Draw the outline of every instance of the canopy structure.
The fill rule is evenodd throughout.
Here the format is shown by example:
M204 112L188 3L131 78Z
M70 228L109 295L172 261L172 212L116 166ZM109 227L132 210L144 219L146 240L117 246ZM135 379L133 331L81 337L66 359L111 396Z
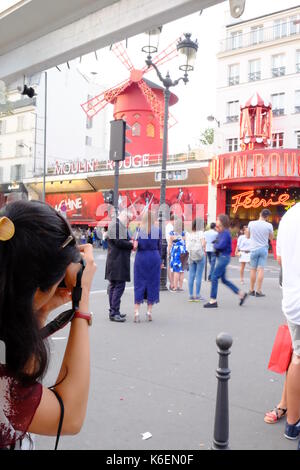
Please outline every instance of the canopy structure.
M146 31L150 28L158 26L216 4L225 0L169 0L165 2L157 0L104 0L32 0L21 0L17 2L7 2L12 7L0 12L0 78L8 84L17 80L24 75L32 75L80 56L102 48L124 39Z

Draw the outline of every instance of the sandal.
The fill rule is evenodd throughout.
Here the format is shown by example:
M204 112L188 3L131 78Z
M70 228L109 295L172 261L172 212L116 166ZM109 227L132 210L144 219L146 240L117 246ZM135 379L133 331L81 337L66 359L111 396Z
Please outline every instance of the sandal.
M272 411L268 412L265 414L264 421L268 424L273 424L275 423L284 417L287 411L288 410L283 408L277 407L275 407Z

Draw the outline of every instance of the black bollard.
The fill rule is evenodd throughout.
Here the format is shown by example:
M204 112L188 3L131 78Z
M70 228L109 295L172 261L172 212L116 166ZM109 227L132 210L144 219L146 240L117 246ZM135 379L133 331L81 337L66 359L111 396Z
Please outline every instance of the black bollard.
M215 450L229 450L229 410L228 387L228 381L230 378L230 370L228 367L228 358L233 341L231 336L226 333L221 333L216 337L216 342L218 347L219 361L219 366L215 373L218 380L215 417L214 434L212 449Z

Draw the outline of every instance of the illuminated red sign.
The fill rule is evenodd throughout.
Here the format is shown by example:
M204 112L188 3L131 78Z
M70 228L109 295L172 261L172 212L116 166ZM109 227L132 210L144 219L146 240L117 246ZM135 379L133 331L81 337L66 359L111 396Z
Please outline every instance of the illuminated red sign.
M210 167L210 176L212 182L224 182L228 180L249 179L257 178L292 177L300 177L300 151L286 149L269 150L263 149L261 150L255 150L251 152L239 153L234 153L224 154L212 160Z
M281 205L286 206L291 206L295 204L290 201L290 195L286 193L280 194L277 199L272 198L274 197L266 198L254 197L254 190L243 192L233 196L232 199L232 203L231 207L233 208L233 213L236 213L241 206L246 209L255 208L260 208L260 207L264 208L272 206L277 206Z
M241 149L244 150L248 149L249 150L268 147L271 143L272 129L272 107L270 102L266 102L257 92L241 107L240 120L240 133Z

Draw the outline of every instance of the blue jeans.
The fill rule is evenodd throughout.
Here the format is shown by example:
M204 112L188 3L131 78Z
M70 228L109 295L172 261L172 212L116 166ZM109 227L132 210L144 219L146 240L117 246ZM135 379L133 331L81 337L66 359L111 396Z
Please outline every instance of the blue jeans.
M229 255L221 255L221 253L217 259L217 260L215 268L213 272L211 282L212 280L211 289L211 293L210 297L213 299L217 299L218 286L218 282L220 278L222 282L222 283L232 290L235 294L239 294L239 288L237 287L232 283L226 279L226 268L227 266L230 262L231 256Z
M191 298L193 295L195 278L196 280L196 297L200 296L201 285L203 272L205 265L205 255L201 260L197 261L192 261L189 265L189 282L188 280L189 288L189 294Z
M207 252L208 262L209 260L210 266L210 272L208 278L208 280L211 280L212 275L215 267L216 261L216 253L214 252Z

